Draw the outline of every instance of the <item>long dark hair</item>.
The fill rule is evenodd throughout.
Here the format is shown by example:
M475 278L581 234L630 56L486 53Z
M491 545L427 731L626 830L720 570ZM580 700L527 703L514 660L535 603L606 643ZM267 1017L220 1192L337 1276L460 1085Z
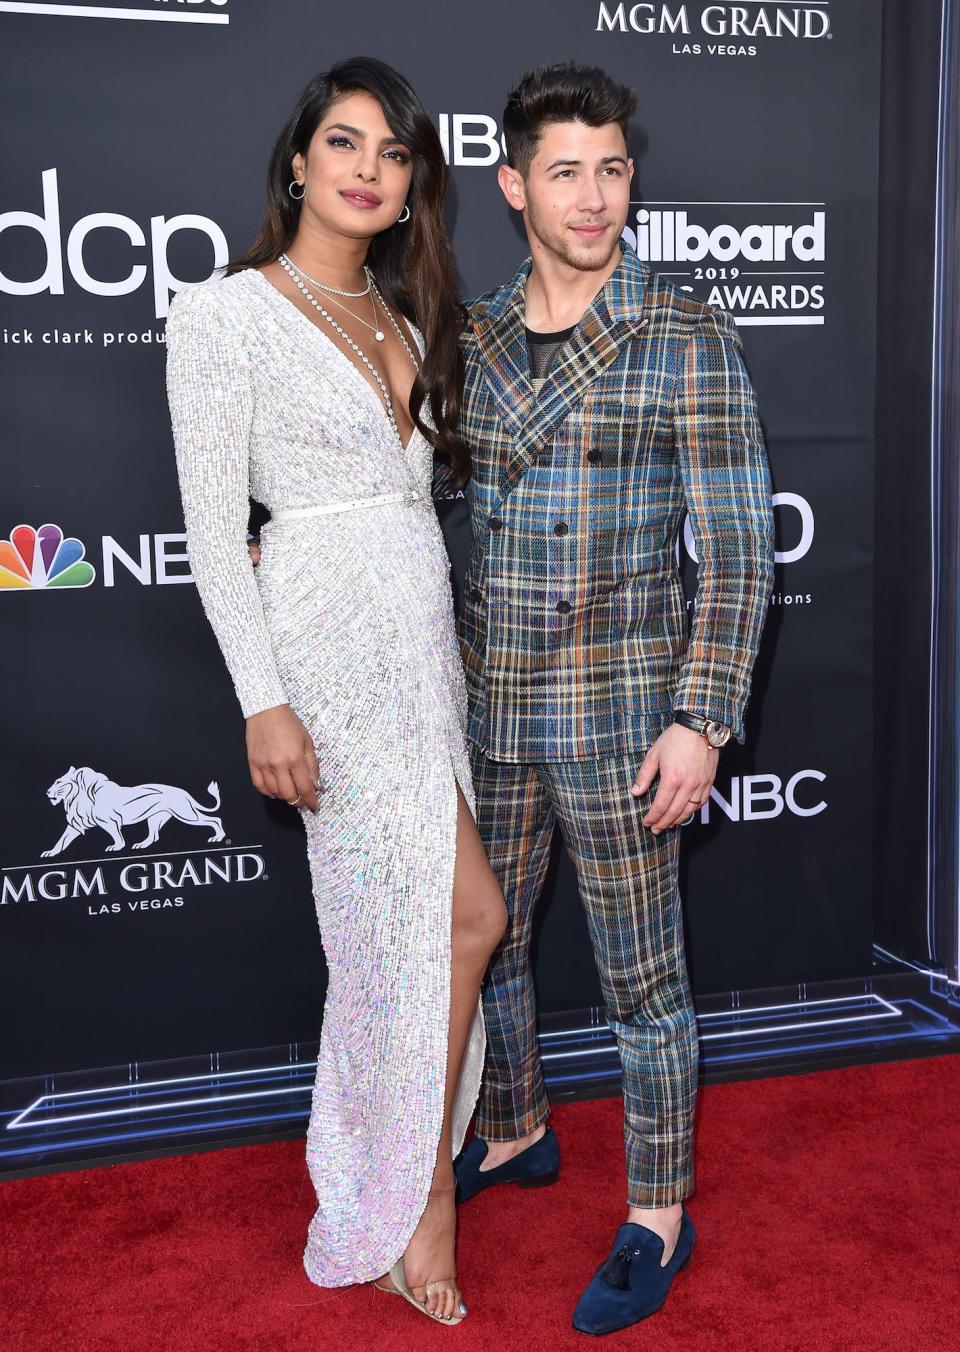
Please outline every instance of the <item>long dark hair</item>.
M228 274L272 262L290 246L298 227L300 205L288 192L294 155L306 153L313 134L334 100L348 93L365 92L375 97L393 134L411 150L413 169L407 204L410 209L410 222L393 226L372 238L367 260L386 299L423 332L425 355L410 392L409 410L413 422L463 481L470 476L470 454L456 432L463 390L463 363L458 339L465 323L465 311L458 299L455 266L443 215L447 170L439 136L419 98L405 78L387 64L373 58L359 57L342 60L310 81L297 100L274 145L268 167L266 211L259 234L251 246L226 266ZM426 404L436 430L425 423L421 415Z

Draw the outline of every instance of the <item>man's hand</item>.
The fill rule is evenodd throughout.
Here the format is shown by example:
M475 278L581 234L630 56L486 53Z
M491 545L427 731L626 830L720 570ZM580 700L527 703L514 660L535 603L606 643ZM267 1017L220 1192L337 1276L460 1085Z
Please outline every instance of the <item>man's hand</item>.
M246 737L249 766L254 787L264 795L283 799L289 803L316 811L320 779L316 752L307 730L289 705L281 705L252 715L246 721Z
M253 567L257 567L260 561L260 547L257 540L253 540L248 543L248 551Z
M653 803L642 821L655 835L672 828L686 819L706 801L714 782L719 760L719 751L710 747L704 736L678 724L672 724L653 745L642 763L631 791L637 797L647 792L659 772L660 783Z

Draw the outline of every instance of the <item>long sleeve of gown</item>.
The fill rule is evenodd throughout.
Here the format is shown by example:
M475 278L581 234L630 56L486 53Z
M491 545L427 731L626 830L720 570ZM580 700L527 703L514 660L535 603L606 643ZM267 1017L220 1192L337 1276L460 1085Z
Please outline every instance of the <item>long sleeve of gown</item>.
M287 702L277 669L257 585L247 550L249 436L254 402L252 378L242 341L211 287L199 286L175 296L167 321L167 388L191 568L202 604L222 651L245 717Z

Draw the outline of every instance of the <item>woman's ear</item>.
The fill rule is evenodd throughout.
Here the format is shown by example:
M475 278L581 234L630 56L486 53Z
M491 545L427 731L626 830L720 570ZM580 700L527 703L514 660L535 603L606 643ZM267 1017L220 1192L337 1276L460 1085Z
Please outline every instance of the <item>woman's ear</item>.
M302 184L304 182L306 169L304 155L298 152L293 158L291 162L291 167L293 178L298 182Z

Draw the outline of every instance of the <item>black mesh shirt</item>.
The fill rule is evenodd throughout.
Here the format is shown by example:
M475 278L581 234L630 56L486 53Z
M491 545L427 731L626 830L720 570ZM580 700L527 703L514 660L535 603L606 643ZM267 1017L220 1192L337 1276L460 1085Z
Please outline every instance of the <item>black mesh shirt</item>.
M551 333L540 333L527 328L525 330L532 384L536 393L548 374L556 354L573 332L575 325L564 330Z

